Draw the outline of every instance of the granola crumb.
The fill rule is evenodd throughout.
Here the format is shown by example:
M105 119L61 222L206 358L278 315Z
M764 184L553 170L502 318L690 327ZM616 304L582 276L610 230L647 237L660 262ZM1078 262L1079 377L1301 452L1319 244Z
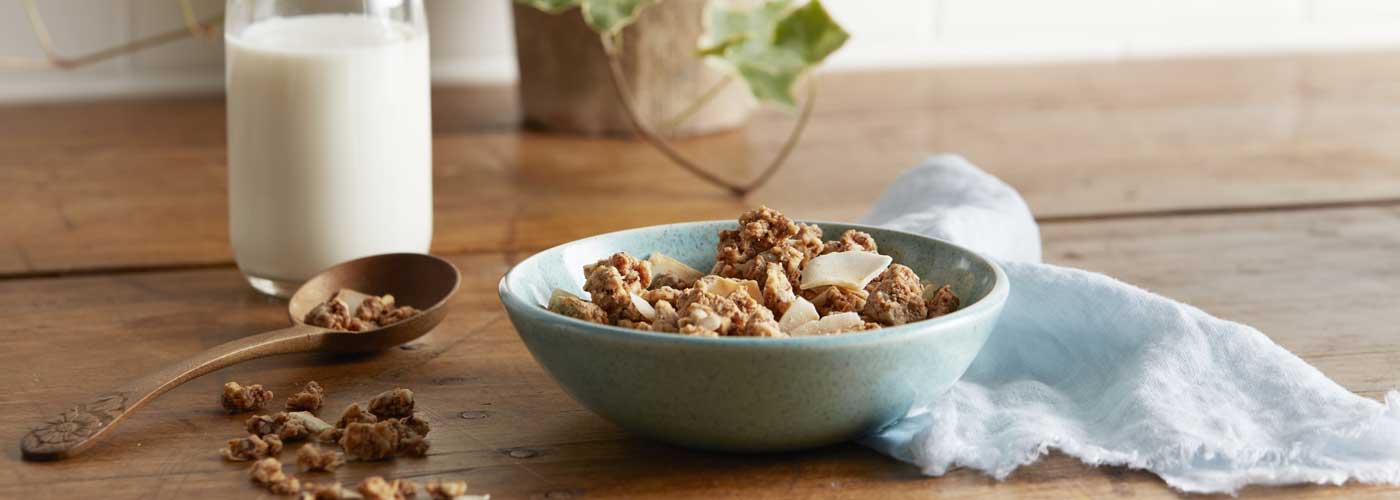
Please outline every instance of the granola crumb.
M927 318L932 318L940 316L956 311L960 306L960 298L954 293L949 285L945 285L936 290L932 294L926 301Z
M642 293L648 289L652 279L650 262L637 259L623 251L584 267L586 279L583 289L590 294L591 301L605 312L612 323L620 319L641 321L645 319L632 303L632 295Z
M316 471L331 472L338 468L345 463L343 454L334 450L323 449L313 443L309 443L302 446L297 452L297 462L299 469L305 472Z
M313 412L320 409L324 400L324 391L320 384L315 381L309 381L301 392L296 393L287 399L285 406L287 410L304 411L309 411Z
M866 286L865 291L869 296L860 314L866 319L886 326L894 326L924 319L927 315L923 286L912 269L900 264L892 264Z
M221 405L229 414L252 411L260 408L273 398L273 392L258 384L252 384L245 386L233 381L229 381L223 387L223 392L220 399Z
M363 480L356 488L359 493L363 496L365 500L403 500L404 497L397 487L379 476L372 476Z
M870 234L852 229L844 232L839 239L825 243L821 252L823 254L838 252L855 251L862 251L874 253L878 253L878 248L874 239Z
M369 412L379 418L404 418L413 416L414 402L414 395L411 390L403 388L396 388L377 395L369 401L368 408Z
M450 500L466 494L467 489L467 485L466 481L447 481L431 480L425 486L425 490L433 500Z
M397 479L391 482L391 483L404 499L416 497L417 483L409 479Z
M310 325L336 330L345 330L352 317L346 303L338 298L332 298L316 306L304 316L303 322Z
M225 448L221 449L221 454L227 461L246 461L277 456L283 448L283 442L275 435L270 435L263 437L252 434L243 438L229 439Z
M404 455L416 457L422 457L426 455L430 447L430 442L423 436L411 433L401 436L398 445L397 452Z
M267 486L287 478L283 472L281 464L276 458L268 457L257 461L251 467L249 471L250 479L257 484Z
M359 403L351 403L343 412L335 427L342 429L353 423L373 423L379 420L377 416L371 412L364 410Z
M608 324L608 314L595 304L561 290L556 290L551 297L548 307L550 311L586 321L603 324Z
M346 500L354 498L360 498L358 494L346 489L338 482L323 486L312 482L307 482L302 484L301 500Z
M389 420L371 424L367 423L352 423L347 426L339 443L349 458L360 460L380 460L392 457L398 449L400 437L400 433L397 429L397 421Z
M813 304L821 316L845 312L860 312L865 306L868 296L867 292L863 290L853 290L836 286L828 285L801 291L803 296Z
M332 427L324 430L316 435L315 438L316 442L325 443L338 444L344 433L344 429Z
M389 311L396 308L396 301L393 295L389 294L381 296L369 296L362 300L355 312L355 317L364 321L371 322L377 322L378 318L385 314Z
M317 436L331 426L308 412L279 412L271 415L254 415L245 422L245 429L251 434L261 436L276 435L284 441L297 441Z
M400 420L409 431L419 435L426 436L431 431L431 427L425 418L424 419L420 413L414 413L413 415L400 419Z
M279 481L274 482L268 485L268 490L272 493L278 495L293 495L299 493L301 489L300 481L297 478L288 476Z
M412 317L418 315L422 311L410 306L399 306L380 315L375 319L379 326L387 326L410 319Z

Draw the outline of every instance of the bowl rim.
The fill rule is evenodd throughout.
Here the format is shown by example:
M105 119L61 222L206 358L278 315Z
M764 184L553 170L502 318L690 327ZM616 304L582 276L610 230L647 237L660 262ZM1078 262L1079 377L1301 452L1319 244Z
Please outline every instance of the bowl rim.
M736 336L704 337L650 332L590 322L556 313L531 302L509 287L510 278L528 262L561 248L591 240L663 228L736 224L734 220L724 219L672 223L624 229L573 240L537 252L511 266L498 283L498 293L504 305L515 308L539 319L581 328L585 331L611 339L680 344L715 346L743 346L747 348L762 348L827 347L897 340L913 336L932 335L956 329L963 324L975 322L987 315L996 315L1008 298L1010 285L1006 274L1000 265L980 253L949 241L912 232L848 222L803 220L794 222L839 225L854 229L896 233L933 241L956 248L987 265L992 270L995 280L992 289L979 300L950 314L903 325L886 327L873 331L832 335L793 337L758 337Z

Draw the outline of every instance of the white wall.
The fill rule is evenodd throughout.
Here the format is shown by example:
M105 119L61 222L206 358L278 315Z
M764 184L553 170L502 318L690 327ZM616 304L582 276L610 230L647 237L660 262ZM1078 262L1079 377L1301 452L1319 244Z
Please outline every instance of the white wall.
M853 34L851 42L831 60L831 67L838 69L898 66L996 63L1363 48L1400 47L1400 0L824 0L831 11ZM143 53L72 72L0 70L0 101L115 95L217 91L222 83L222 49L217 40L184 40ZM426 0L430 11L435 79L448 82L510 82L515 72L508 0ZM61 52L77 54L182 25L175 0L38 0ZM0 0L0 57L41 57L19 0ZM221 9L223 0L195 0L196 10L207 15Z

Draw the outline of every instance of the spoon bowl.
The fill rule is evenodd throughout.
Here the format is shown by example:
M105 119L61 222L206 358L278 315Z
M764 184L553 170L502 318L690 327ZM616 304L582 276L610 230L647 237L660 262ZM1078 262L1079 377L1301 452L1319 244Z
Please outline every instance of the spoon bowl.
M417 339L437 326L447 314L446 304L459 286L460 274L452 264L440 258L422 254L398 253L370 256L345 262L322 271L302 285L289 301L288 310L293 324L289 327L234 340L193 355L182 361L67 409L31 428L20 441L22 457L27 460L57 460L74 456L88 449L138 408L171 389L207 373L248 360L279 354L320 351L326 352L359 353L379 351ZM415 307L421 312L401 322L362 332L335 331L303 323L305 314L343 288L376 295L393 294L396 303Z
M291 319L296 325L305 325L303 320L310 311L340 289L349 289L376 295L393 294L398 305L408 305L419 309L420 313L404 321L362 332L341 332L329 330L319 351L360 353L384 350L417 339L439 324L446 315L445 303L454 294L460 283L460 274L452 264L440 258L422 254L396 253L369 256L345 262L324 270L303 284L289 300L288 308Z

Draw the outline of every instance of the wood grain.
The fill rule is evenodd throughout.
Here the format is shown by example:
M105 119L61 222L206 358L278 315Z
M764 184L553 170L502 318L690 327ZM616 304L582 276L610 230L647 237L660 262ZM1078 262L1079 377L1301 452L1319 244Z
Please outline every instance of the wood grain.
M495 498L669 497L694 498L915 498L1176 497L1154 475L1115 468L1091 468L1057 454L1018 471L1005 483L962 469L941 478L925 478L915 469L854 445L783 455L739 456L691 452L634 438L578 406L533 362L504 317L493 287L515 256L492 251L451 257L465 276L444 325L407 348L370 356L293 355L250 362L183 385L132 418L109 442L74 460L51 464L22 463L13 447L0 461L0 497L76 497L100 493L117 498L251 497L258 492L246 481L245 465L221 462L215 448L239 431L241 417L224 416L215 399L224 380L263 383L283 396L308 379L319 380L329 391L325 415L396 385L414 388L434 427L432 452L427 458L352 464L333 477L352 482L369 475L464 479ZM1393 334L1400 312L1388 305L1389 291L1400 287L1393 256L1400 252L1400 207L1367 208L1072 222L1045 226L1046 256L1052 262L1102 271L1196 305L1227 318L1253 324L1351 390L1375 399L1400 381L1400 339ZM0 281L0 364L21 368L1 371L0 412L19 422L50 413L68 400L89 394L91 384L134 377L208 346L286 324L284 304L249 291L232 269L191 270ZM1394 497L1400 488L1352 487L1249 488L1245 498ZM0 426L0 442L16 442L23 429ZM99 344L102 357L90 355Z
M728 217L744 206L767 203L803 218L855 219L899 172L932 152L960 152L1021 190L1039 217L1049 220L1131 214L1400 200L1399 90L1391 83L1400 75L1400 56L1376 53L1062 65L939 69L825 75L813 124L788 166L767 188L742 201L696 183L644 145L631 142L518 132L513 90L506 88L440 89L434 94L436 235L434 250L443 253L533 250L601 231L674 221ZM0 108L0 269L0 276L29 276L128 269L229 265L227 241L222 98L135 100ZM769 158L791 124L789 116L769 109L745 130L680 141L683 150L736 176L750 175Z

